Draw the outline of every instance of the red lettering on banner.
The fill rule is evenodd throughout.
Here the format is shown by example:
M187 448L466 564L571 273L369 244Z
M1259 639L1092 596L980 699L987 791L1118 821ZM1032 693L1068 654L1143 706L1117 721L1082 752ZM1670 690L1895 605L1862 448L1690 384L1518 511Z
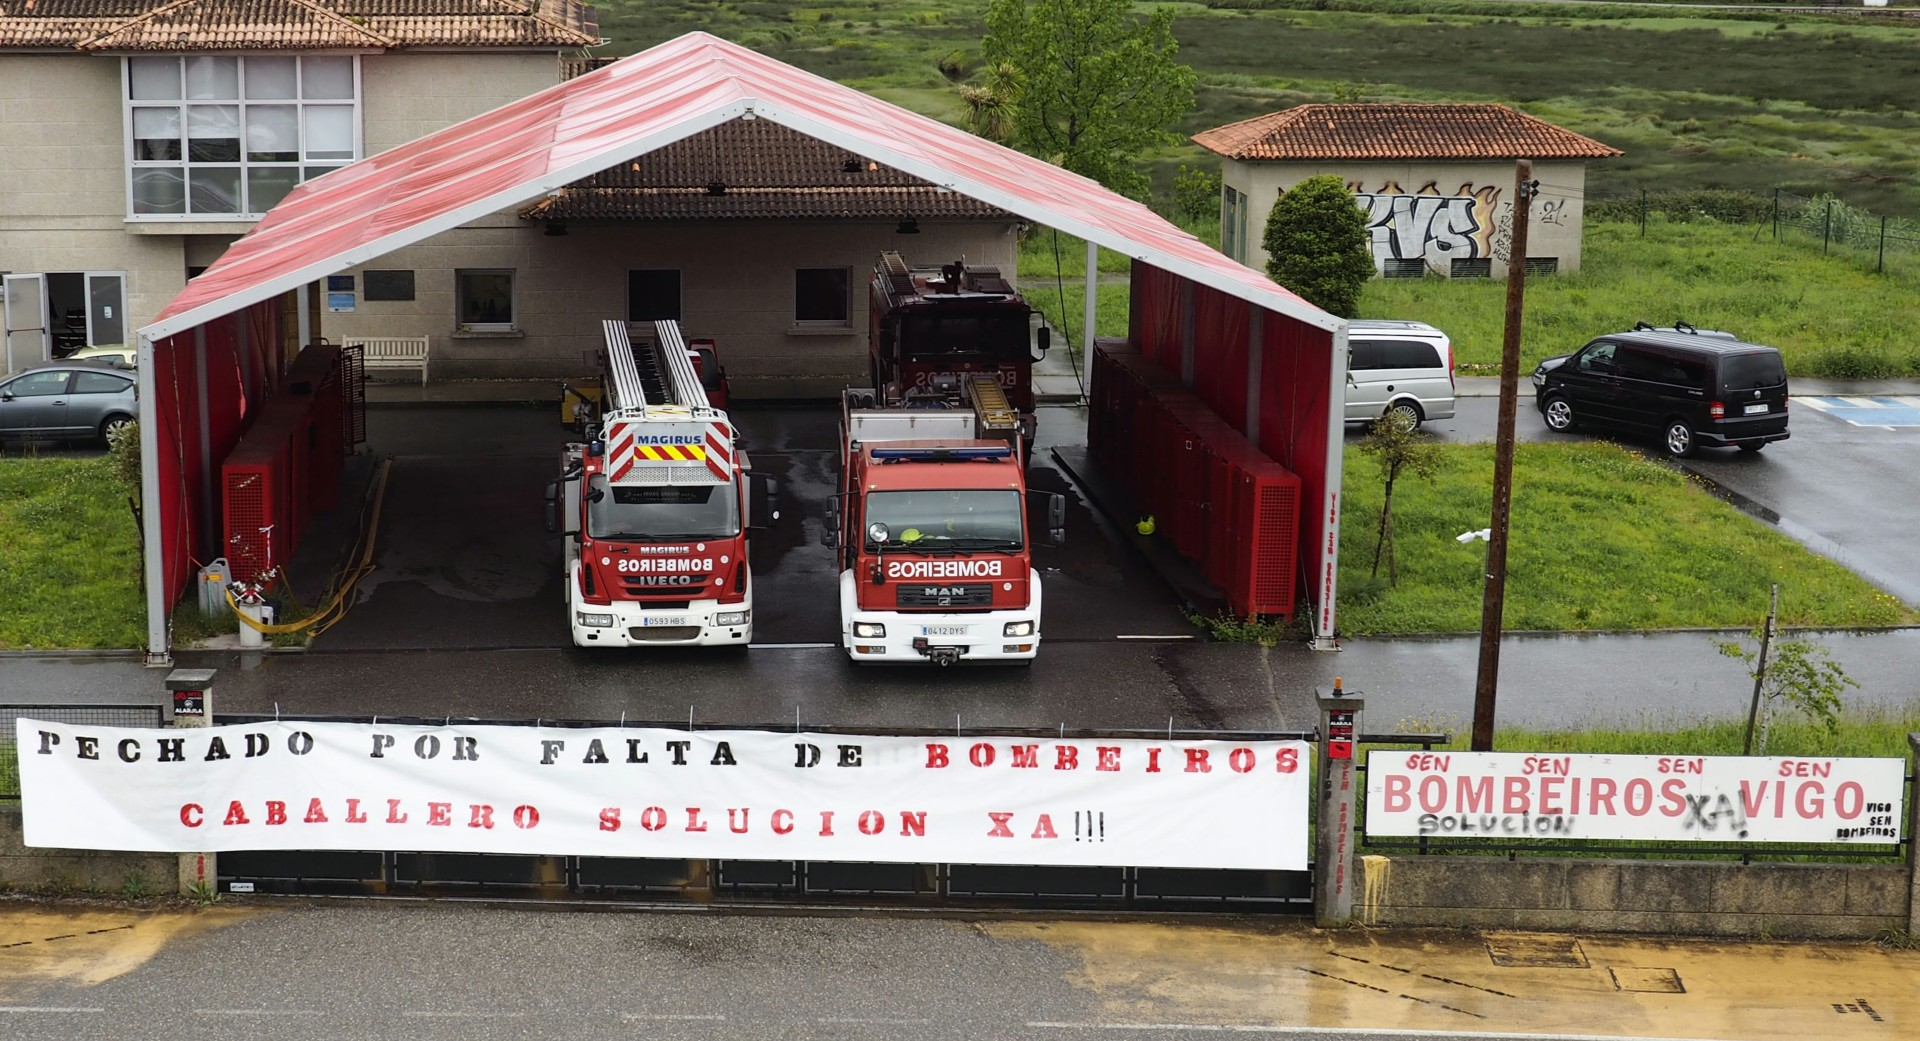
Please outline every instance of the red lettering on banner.
M428 802L429 816L427 822L428 826L451 826L451 804L446 802Z
M394 824L407 823L408 815L401 812L399 808L403 800L399 799L387 799L389 813L385 823Z
M536 807L525 804L515 807L512 816L515 826L524 830L530 830L538 825L540 817Z
M1256 758L1251 748L1235 748L1229 753L1228 760L1230 768L1237 773L1248 773L1256 766Z
M885 822L884 815L876 811L869 810L861 813L857 822L858 829L861 833L869 836L878 834L884 830Z
M707 832L707 824L700 819L701 811L699 807L686 807L688 819L685 829L688 832Z
M1750 818L1759 816L1760 811L1765 801L1766 782L1762 782L1756 792L1747 780L1742 780L1739 785L1740 798L1743 811ZM1776 781L1776 785L1783 783Z
M748 830L750 808L728 808L728 823L730 831L736 834L745 834ZM736 821L736 812L738 816Z
M226 817L223 823L230 826L251 823L240 802L236 800L230 802L230 806Z
M1503 797L1502 812L1507 815L1528 814L1530 804L1528 783L1523 777L1509 776L1502 778Z
M1589 814L1613 816L1618 814L1613 801L1617 791L1617 783L1612 778L1596 777L1592 779L1589 791Z
M1637 817L1644 816L1649 812L1653 798L1653 790L1651 782L1644 778L1632 778L1625 785L1623 795L1625 808L1628 815Z
M1211 771L1211 766L1208 761L1209 753L1206 748L1190 748L1185 750L1186 756L1186 762L1185 773L1207 773Z
M662 806L649 806L640 813L640 824L643 829L649 832L656 832L661 830L667 825L667 814Z
M324 811L321 799L317 798L311 798L303 823L326 823L328 819Z
M365 814L360 811L360 799L350 798L346 801L348 809L345 823L366 823L368 819Z
M267 814L263 823L267 825L284 825L288 820L285 801L269 800L266 802Z
M833 811L821 811L821 828L818 834L823 837L830 837L835 834L832 827Z
M489 804L470 804L470 819L467 827L490 830L494 827L493 814L493 807Z
M1121 769L1120 758L1121 748L1110 746L1096 746L1097 761L1096 770L1101 771L1117 771Z
M617 807L606 807L599 812L599 830L606 832L618 832L621 827L621 810Z
M1055 831L1050 818L1050 814L1042 813L1039 817L1034 831L1030 837L1036 839L1055 839L1059 837Z
M1539 802L1538 813L1545 815L1559 815L1565 812L1560 801L1563 794L1560 790L1567 782L1567 778L1559 776L1543 777L1539 784Z
M1291 774L1297 772L1299 765L1299 753L1296 747L1283 747L1277 750L1276 761L1276 771L1282 774Z
M197 804L190 803L182 805L179 815L181 822L184 826L191 828L197 828L203 823L204 815L204 808Z
M1825 809L1824 786L1817 782L1809 782L1799 786L1796 792L1794 802L1795 810L1802 819L1813 819L1821 816Z
M1461 776L1456 779L1456 789L1457 811L1462 812L1491 812L1494 802L1492 777L1485 777L1474 778Z
M1523 760L1522 773L1526 775L1541 774L1568 775L1571 771L1571 757L1546 757L1528 756Z
M1011 767L1016 768L1038 768L1037 744L1011 746Z
M1151 747L1147 750L1148 756L1148 766L1146 770L1147 773L1156 773L1161 772L1159 760L1162 749L1158 747Z
M937 769L944 768L949 765L949 757L947 745L929 742L926 747L928 757L926 765L927 769Z
M1078 768L1078 750L1075 746L1065 745L1056 746L1056 763L1054 767L1055 771L1068 770L1074 770Z
M995 757L995 750L991 744L982 742L974 744L969 750L969 762L976 767L986 767L993 764Z
M1660 792L1664 805L1660 811L1664 816L1677 817L1685 813L1687 805L1686 783L1678 778L1671 778L1661 783Z
M901 811L901 837L925 837L925 827L926 811Z
M1015 814L1009 812L995 812L989 811L988 815L992 822L992 827L987 837L1003 837L1010 838L1014 837L1007 824Z
M1830 777L1832 766L1831 761L1816 762L1793 760L1785 760L1779 766L1779 777Z
M1410 754L1405 764L1408 770L1421 771L1436 770L1442 772L1448 771L1450 764L1450 755L1439 755L1428 753Z
M793 830L792 820L793 816L792 810L780 809L773 812L770 819L772 831L776 834L781 835L790 834Z
M1446 809L1447 795L1447 783L1445 778L1433 775L1428 775L1421 778L1418 790L1418 797L1422 810L1429 813L1438 813Z
M1384 786L1386 798L1385 811L1391 813L1407 812L1411 807L1411 779L1403 775L1390 774L1386 777Z
M1664 774L1670 773L1677 774L1704 774L1705 759L1703 757L1681 758L1662 757L1657 760L1656 767L1657 771Z
M1836 813L1843 819L1850 820L1857 818L1864 808L1865 796L1863 787L1855 781L1842 782L1835 793L1833 805Z

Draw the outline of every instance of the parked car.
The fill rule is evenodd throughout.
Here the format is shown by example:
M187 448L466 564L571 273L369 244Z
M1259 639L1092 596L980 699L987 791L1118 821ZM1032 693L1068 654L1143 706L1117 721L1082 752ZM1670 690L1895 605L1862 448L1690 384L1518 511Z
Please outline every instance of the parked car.
M27 369L0 380L0 440L105 440L110 433L132 422L138 413L135 380L131 373L97 362L64 362Z
M1698 329L1683 322L1661 329L1643 322L1630 331L1596 338L1576 352L1542 361L1532 375L1536 406L1550 430L1565 432L1583 425L1657 438L1671 456L1686 457L1700 447L1734 447L1754 453L1770 442L1788 439L1788 383L1781 356L1776 348L1745 342L1724 331Z
M103 361L116 367L130 369L135 367L137 362L137 350L133 345L113 344L81 348L66 356L62 361Z
M1415 429L1424 421L1453 418L1455 410L1454 357L1450 339L1444 332L1423 322L1395 320L1355 320L1348 323L1349 360L1344 419L1348 422L1373 422L1390 415Z

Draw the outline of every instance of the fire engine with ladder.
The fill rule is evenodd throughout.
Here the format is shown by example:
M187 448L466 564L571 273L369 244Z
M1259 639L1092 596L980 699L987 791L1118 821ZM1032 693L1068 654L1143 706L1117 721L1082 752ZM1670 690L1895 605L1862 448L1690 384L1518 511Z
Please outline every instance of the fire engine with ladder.
M1049 330L1042 325L1035 340L1030 307L995 266L969 267L963 259L937 268L912 268L898 251L882 252L871 285L870 361L873 387L884 407L901 408L936 402L964 408L969 380L982 374L996 380L1009 404L1017 411L1022 453L1031 453L1036 427L1032 366L1048 348Z
M689 350L675 321L655 321L653 339L634 339L626 322L606 320L602 406L598 431L587 443L568 444L562 454L562 476L547 488L548 528L564 535L563 564L571 634L576 646L746 646L752 638L752 579L748 566L749 533L776 520L772 478L753 474L726 412L712 406L699 367L709 356Z
M847 390L842 395L840 483L822 541L838 551L840 623L842 647L855 664L991 662L1031 665L1041 640L1042 592L1031 550L1036 541L1059 542L1064 524L1064 497L1056 493L1032 493L1043 497L1048 530L1037 538L1029 526L1020 415L994 374L972 373L960 378L962 405L930 400L915 407L889 407L874 390Z

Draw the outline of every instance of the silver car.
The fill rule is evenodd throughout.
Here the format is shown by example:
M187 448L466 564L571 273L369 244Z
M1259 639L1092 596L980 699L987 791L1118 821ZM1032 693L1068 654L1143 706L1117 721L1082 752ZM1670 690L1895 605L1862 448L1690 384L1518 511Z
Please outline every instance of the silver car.
M1455 413L1454 355L1450 338L1442 331L1421 321L1355 320L1348 324L1349 360L1345 409L1346 422L1372 422L1390 414L1415 429L1424 421L1450 419Z
M105 440L110 433L132 422L138 413L135 378L131 372L97 363L59 363L32 368L0 379L0 440Z

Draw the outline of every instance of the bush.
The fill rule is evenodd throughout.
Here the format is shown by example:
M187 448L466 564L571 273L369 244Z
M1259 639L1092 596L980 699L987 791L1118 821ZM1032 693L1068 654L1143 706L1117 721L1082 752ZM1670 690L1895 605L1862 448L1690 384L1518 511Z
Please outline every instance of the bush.
M136 490L141 487L142 463L139 423L133 421L109 435L109 452L112 475L118 480Z
M958 83L966 79L973 69L973 58L965 49L957 49L946 54L937 61L937 68L944 77L951 82Z
M1183 221L1191 223L1217 217L1220 205L1221 177L1219 170L1193 167L1181 163L1173 179L1174 213Z
M1838 379L1886 379L1903 375L1902 366L1884 350L1877 348L1844 346L1831 348L1816 354L1810 368L1813 373L1822 377Z

